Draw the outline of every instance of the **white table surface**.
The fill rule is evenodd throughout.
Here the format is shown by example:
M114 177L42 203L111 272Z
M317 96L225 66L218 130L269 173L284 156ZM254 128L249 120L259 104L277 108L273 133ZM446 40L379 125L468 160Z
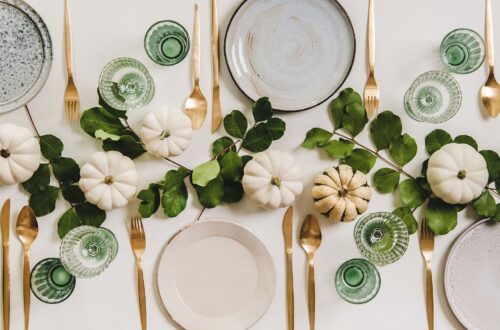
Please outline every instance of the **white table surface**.
M405 131L415 137L420 148L417 158L408 167L409 172L417 174L425 157L424 138L432 130L438 127L448 130L452 135L469 134L477 138L481 148L500 151L498 128L500 119L490 120L481 113L478 100L480 86L484 82L486 71L482 68L472 74L457 77L464 94L461 110L453 119L439 126L414 122L404 113L402 101L406 89L417 76L426 71L441 68L437 53L442 37L454 28L469 27L483 34L484 3L476 0L425 0L415 1L385 0L376 2L377 34L377 76L381 90L381 108L392 110L402 118ZM71 4L76 82L82 99L82 110L97 105L96 87L98 75L107 62L117 57L126 56L137 58L146 65L155 79L156 94L151 104L144 109L130 114L133 126L137 127L146 113L161 106L180 107L191 90L191 67L189 58L173 68L155 65L146 55L143 45L144 34L154 22L164 19L177 20L192 32L193 1L157 0L140 1L134 0L72 0ZM317 329L426 329L423 266L416 235L412 236L407 254L397 263L379 268L383 285L378 295L372 302L359 306L346 303L337 295L333 283L334 272L346 259L360 257L352 236L354 224L331 224L322 217L323 243L318 253L316 265ZM31 330L135 330L140 328L136 288L135 261L129 244L128 219L137 210L137 202L127 208L110 212L104 225L116 234L120 244L119 254L108 270L97 279L77 281L75 292L67 301L58 305L43 304L32 295L31 316ZM52 133L62 138L66 147L64 154L73 157L81 164L94 152L99 150L99 144L81 131L66 124L63 114L63 95L66 82L63 41L63 0L29 0L31 4L44 19L51 33L54 49L54 60L51 73L45 88L30 104L34 119L41 133ZM268 311L253 329L286 329L286 319L284 256L281 226L284 209L265 213L244 200L236 205L227 205L205 212L203 218L219 217L233 220L253 230L268 248L274 260L278 279L275 297ZM313 110L280 116L287 122L286 136L273 147L292 152L304 170L305 193L297 200L294 223L297 230L304 216L314 211L308 193L314 176L325 168L337 164L314 151L299 148L307 130L313 127L331 129L326 103ZM155 273L162 248L171 235L181 227L195 220L201 208L191 194L186 211L174 219L167 219L159 213L145 223L148 244L144 260L149 329L176 329L166 316L156 289ZM449 246L461 231L474 222L474 211L460 213L458 227L449 235L437 238L434 263L436 329L461 329L460 325L451 312L445 297L442 275ZM341 0L352 20L357 36L357 54L353 69L344 86L362 91L366 78L365 45L367 1L355 0ZM31 251L32 265L46 257L58 256L59 241L56 231L57 221L67 205L60 199L55 213L39 219L40 233ZM23 322L21 278L21 245L13 234L11 240L12 294L11 329L21 329ZM305 255L295 242L294 255L296 329L308 329L305 269ZM201 86L211 103L210 12L209 0L201 2L202 50ZM195 134L191 148L177 160L187 166L193 166L209 159L209 142L217 137L210 135L208 120L203 129ZM225 113L233 109L249 110L250 103L232 82L222 57L222 103ZM143 155L137 161L141 185L160 180L171 166ZM29 197L16 186L0 188L0 202L11 196L14 218ZM395 196L375 193L368 212L391 211L400 204ZM220 0L219 9L222 38L232 13L239 4L239 0ZM30 127L23 110L0 115L0 123L8 122ZM494 3L494 17L500 18L500 4ZM500 46L500 21L496 22L497 42ZM365 131L359 138L367 143L368 137Z

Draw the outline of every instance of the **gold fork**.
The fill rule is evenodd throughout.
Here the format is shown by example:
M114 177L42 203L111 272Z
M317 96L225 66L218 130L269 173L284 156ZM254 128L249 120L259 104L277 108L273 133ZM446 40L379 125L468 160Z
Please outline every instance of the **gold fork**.
M65 39L65 43L66 61L68 81L64 97L65 108L65 112L67 120L72 124L78 123L80 112L80 98L75 84L73 80L72 46L70 21L69 14L69 9L68 0L65 0L65 22L64 27Z
M375 36L374 13L374 9L373 0L369 0L368 26L367 31L368 36L367 41L368 57L369 71L369 75L365 86L364 93L364 105L366 109L369 119L373 119L377 116L379 108L379 89L374 75L375 69Z
M135 255L138 273L138 291L140 310L141 322L142 330L146 330L147 319L146 312L146 303L143 272L142 263L142 256L145 250L146 245L146 241L145 234L141 218L137 216L133 216L131 220L131 243L134 254Z
M434 315L433 292L432 270L431 261L434 248L434 235L426 223L425 218L424 218L421 225L420 242L420 246L421 252L426 264L425 273L426 295L427 316L428 320L428 330L434 330Z

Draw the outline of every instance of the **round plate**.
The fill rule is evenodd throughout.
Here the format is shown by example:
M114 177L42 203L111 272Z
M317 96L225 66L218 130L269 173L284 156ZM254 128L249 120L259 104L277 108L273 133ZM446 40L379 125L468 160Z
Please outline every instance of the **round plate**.
M330 98L342 85L349 74L353 64L355 53L355 37L353 27L347 14L341 5L335 0L246 0L236 11L230 22L225 39L225 56L231 74L236 84L253 101L267 95L276 110L291 111L305 110L317 106Z
M165 306L172 319L186 329L195 330L241 330L250 328L264 314L273 298L275 289L275 271L271 256L261 241L250 231L239 225L224 220L211 220L200 222L185 228L176 234L167 245L161 257L158 272L158 283L160 295Z
M475 224L468 229L456 240L451 249L446 264L444 282L448 301L454 313L461 323L469 330L497 330L500 323L500 286L498 280L498 274L500 274L500 224L489 220L484 220Z
M36 96L45 84L50 71L52 60L52 46L49 32L42 18L26 2L19 0L0 0L0 91L0 113L14 110L26 104Z
M157 64L168 66L174 65L180 62L185 58L189 51L190 45L189 35L186 29L178 23L170 20L156 22L146 33L144 44L147 55Z

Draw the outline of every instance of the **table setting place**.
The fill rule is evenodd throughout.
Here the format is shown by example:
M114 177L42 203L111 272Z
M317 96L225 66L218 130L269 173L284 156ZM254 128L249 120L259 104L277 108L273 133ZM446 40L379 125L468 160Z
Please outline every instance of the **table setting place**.
M500 86L495 77L495 22L500 6L490 1L424 1L264 0L147 1L0 0L0 225L2 245L2 329L95 329L99 330L158 329L219 330L270 329L500 329L500 144L499 140Z

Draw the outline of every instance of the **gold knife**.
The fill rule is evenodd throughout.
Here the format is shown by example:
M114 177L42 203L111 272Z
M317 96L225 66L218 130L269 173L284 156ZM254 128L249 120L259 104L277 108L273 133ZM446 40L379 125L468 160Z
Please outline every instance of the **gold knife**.
M10 227L9 229L10 221L10 199L7 199L2 208L1 215L0 214L2 236L3 266L3 330L9 330L10 322L10 282L9 259L9 237Z
M294 299L293 276L293 269L292 265L293 257L292 259L293 253L293 206L290 206L287 211L284 217L283 222L283 232L285 244L286 259L287 293L287 301L288 323L288 330L294 330Z
M218 130L222 120L222 114L220 97L219 76L219 32L217 8L217 0L212 0L212 50L213 72L213 100L212 117L212 121L211 132L214 133Z

